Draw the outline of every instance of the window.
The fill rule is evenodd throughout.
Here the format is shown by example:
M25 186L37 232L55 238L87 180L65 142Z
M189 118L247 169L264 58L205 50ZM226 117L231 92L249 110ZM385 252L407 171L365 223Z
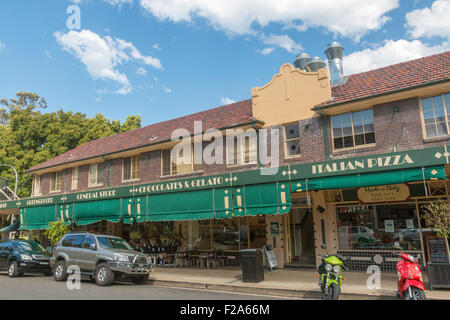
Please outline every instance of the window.
M190 163L181 163L181 161L177 164L177 159L173 159L172 149L162 150L162 175L165 176L180 174L190 173L192 172L201 171L203 168L202 164L194 164L194 153L195 151L193 145L191 148L191 159ZM180 149L179 156L180 158L184 157L183 152L185 151L182 149ZM199 157L201 159L203 158Z
M53 172L52 174L51 172L50 188L50 192L54 192L61 191L62 189L62 172Z
M78 187L78 167L76 168L72 168L72 179L71 188L72 190L76 190Z
M126 181L139 180L140 178L140 155L129 157L123 159L123 163L122 170L123 172L122 181Z
M449 135L450 107L450 93L446 93L448 94L421 99L422 110L425 128L426 136L428 138Z
M41 195L41 176L34 176L33 179L33 195L36 196Z
M296 156L300 155L300 140L299 125L296 121L296 123L288 124L284 126L285 150L287 158L288 157Z
M404 250L420 250L421 246L420 241L418 224L415 213L416 207L414 204L401 204L397 205L356 206L340 207L337 208L338 233L339 250L395 250L394 244L397 240Z
M344 114L332 117L332 130L334 146L335 150L347 148L351 148L363 145L372 144L376 143L375 138L373 116L372 109L363 111Z
M90 236L86 236L83 243L82 248L85 249L91 249L91 245L94 245L95 247L96 243L94 237Z
M234 142L230 145L227 139L226 149L227 153L227 166L239 165L243 165L254 164L257 162L257 136L249 134L243 134L236 137L232 141Z
M89 165L89 187L102 185L103 183L103 163L99 163L97 164L93 164Z

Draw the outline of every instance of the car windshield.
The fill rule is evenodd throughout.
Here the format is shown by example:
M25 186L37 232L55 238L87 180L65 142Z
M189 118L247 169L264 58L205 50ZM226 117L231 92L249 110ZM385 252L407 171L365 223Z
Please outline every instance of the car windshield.
M98 241L101 247L107 249L120 249L133 250L129 244L124 240L120 238L110 237L98 237Z
M26 242L22 241L21 241L20 242L16 242L15 244L19 251L36 251L41 252L46 250L38 243L33 241Z

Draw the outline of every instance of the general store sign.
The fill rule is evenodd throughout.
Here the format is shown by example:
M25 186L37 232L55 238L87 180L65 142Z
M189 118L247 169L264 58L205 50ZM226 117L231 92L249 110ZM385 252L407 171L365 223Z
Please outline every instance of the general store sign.
M357 192L359 200L364 203L392 202L399 201L403 201L407 200L410 196L410 190L408 186L404 184L396 184L392 185L381 186L371 187L363 187L358 189Z

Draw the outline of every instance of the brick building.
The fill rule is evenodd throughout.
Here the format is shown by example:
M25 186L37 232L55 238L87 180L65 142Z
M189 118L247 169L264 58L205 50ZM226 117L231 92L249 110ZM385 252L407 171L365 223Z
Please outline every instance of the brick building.
M23 230L39 235L39 230L47 228L49 222L60 219L76 228L117 234L128 238L135 224L173 221L173 228L183 236L182 249L190 248L238 253L242 249L272 245L280 266L315 266L318 254L323 254L320 244L326 243L329 251L338 251L351 257L351 267L363 269L376 262L385 270L393 270L393 244L397 240L406 251L421 255L425 261L434 261L440 257L429 250L428 241L436 236L424 226L422 204L438 198L447 199L449 185L447 180L448 162L447 142L450 138L450 63L450 52L435 55L345 77L342 73L342 60L328 51L331 72L319 61L299 58L293 66L287 62L266 86L253 88L250 99L90 142L29 169L34 181L31 198L0 202L0 211L19 214ZM187 145L203 146L201 152L195 147L173 152L180 144L172 139L172 133L178 129L185 129L184 138L193 137ZM231 130L232 142L212 148L212 141ZM212 155L224 161L189 161L213 149ZM272 156L272 162L265 162L263 155ZM439 259L448 259L448 243L447 250Z

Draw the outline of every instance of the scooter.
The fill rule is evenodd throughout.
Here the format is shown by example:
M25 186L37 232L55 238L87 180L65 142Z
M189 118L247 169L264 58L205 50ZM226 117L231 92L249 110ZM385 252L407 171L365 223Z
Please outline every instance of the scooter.
M337 254L331 254L329 255L327 251L325 256L318 255L322 260L322 264L318 267L319 277L319 285L321 289L322 293L322 300L338 300L340 294L343 281L342 269L349 270L344 264L347 258ZM325 244L322 244L321 248L326 250L327 248Z
M398 286L397 296L404 300L425 300L425 287L424 287L421 269L416 259L411 255L403 252L403 249L400 247L398 242L394 242L394 246L401 249L401 253L394 253L401 258L397 264L398 279L397 288Z

